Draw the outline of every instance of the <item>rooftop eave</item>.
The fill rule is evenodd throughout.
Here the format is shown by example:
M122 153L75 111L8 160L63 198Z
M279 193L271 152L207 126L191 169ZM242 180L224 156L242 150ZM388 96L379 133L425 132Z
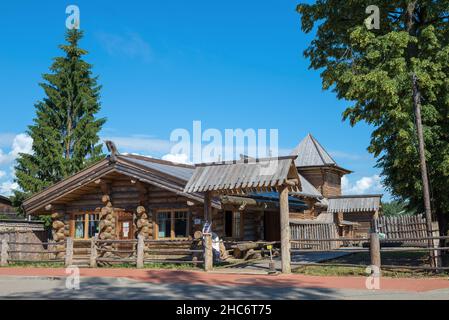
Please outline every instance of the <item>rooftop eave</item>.
M345 174L349 174L353 173L353 171L346 169L337 165L332 165L328 164L328 165L307 166L297 166L297 169L300 170L314 169L318 168L331 169L339 171Z

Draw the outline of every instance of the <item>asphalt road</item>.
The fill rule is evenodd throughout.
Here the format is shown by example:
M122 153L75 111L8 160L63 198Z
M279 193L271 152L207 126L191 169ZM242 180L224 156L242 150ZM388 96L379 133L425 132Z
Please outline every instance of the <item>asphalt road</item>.
M422 300L449 300L449 289L437 290L419 293L399 291L377 291L346 289L309 288L286 287L240 286L195 285L183 284L165 284L149 283L122 278L81 278L79 290L70 290L66 288L66 279L58 277L32 277L0 276L0 299L70 299L131 300L172 300L176 299L199 300L246 300L250 299L265 300L287 299L296 300L321 300L325 299L342 300Z

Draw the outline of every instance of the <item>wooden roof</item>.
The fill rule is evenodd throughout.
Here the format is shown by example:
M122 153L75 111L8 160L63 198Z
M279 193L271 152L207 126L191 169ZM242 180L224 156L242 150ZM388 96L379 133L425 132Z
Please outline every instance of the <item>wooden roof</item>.
M348 212L372 212L379 211L381 207L381 201L382 195L354 195L352 196L348 196L332 197L328 199L329 204L327 210L329 213Z
M317 140L309 133L298 145L292 152L291 155L297 156L295 163L296 167L300 168L315 167L332 167L344 172L344 173L348 173L352 172L338 166L336 162L331 156Z
M203 195L192 193L185 193L184 189L189 173L193 175L194 167L190 166L180 165L167 161L143 157L132 156L115 154L115 156L106 158L81 171L76 174L61 181L49 187L25 200L23 204L24 209L28 214L32 214L47 205L61 200L80 189L85 188L92 184L97 180L112 174L121 174L142 182L156 186L166 190L196 201L203 202L204 198ZM214 203L215 208L220 205Z
M288 183L293 181L289 187L290 191L301 192L301 183L294 162L295 156L260 159L245 159L237 161L197 165L192 177L188 182L184 190L185 193L204 192L211 192L233 194L243 194L249 192L264 192L275 191L280 187Z
M0 203L2 203L8 205L12 205L11 202L11 201L8 197L0 195Z

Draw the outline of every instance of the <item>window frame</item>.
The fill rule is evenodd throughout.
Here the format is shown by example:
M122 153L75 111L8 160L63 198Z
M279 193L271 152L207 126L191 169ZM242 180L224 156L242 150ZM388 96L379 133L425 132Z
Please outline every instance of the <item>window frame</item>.
M186 240L190 238L191 222L191 218L192 214L190 210L186 209L159 209L155 211L155 216L153 229L154 231L154 239L163 241L172 240ZM186 213L187 224L186 225L186 231L187 237L176 237L175 230L176 213L180 213L178 212ZM168 213L170 217L166 220L170 222L170 237L162 237L164 238L159 237L159 213Z
M242 211L236 210L224 210L223 213L223 227L224 237L233 239L242 240L244 239L244 215ZM231 212L232 214L232 235L233 236L229 237L226 235L226 214L228 213ZM236 233L236 214L240 214L240 223L238 233L239 231L239 235L237 238Z
M88 211L86 212L80 212L72 213L71 216L72 225L71 230L71 234L74 240L89 240L93 238L94 237L89 237L89 229L90 217L91 215L98 216L98 220L92 220L94 221L98 221L98 223L100 222L99 215L99 213L95 211ZM82 238L77 238L76 235L76 217L78 216L83 216L84 218L84 237Z

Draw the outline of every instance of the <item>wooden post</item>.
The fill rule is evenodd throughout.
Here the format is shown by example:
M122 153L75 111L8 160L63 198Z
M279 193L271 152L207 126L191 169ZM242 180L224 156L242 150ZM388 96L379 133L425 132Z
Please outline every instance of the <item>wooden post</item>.
M378 233L372 232L370 236L370 247L371 265L379 268L379 271L381 268L381 258L380 245L380 241Z
M65 267L69 267L72 266L73 262L73 239L72 237L68 237L67 239L66 237L66 248L65 263Z
M290 234L289 211L289 200L288 198L289 194L289 190L287 186L283 186L280 191L280 211L281 245L281 253L282 269L282 273L288 274L291 273L291 258L290 251L291 247L290 240Z
M443 264L442 259L441 251L439 250L434 250L433 253L434 254L430 256L435 258L434 259L435 267L438 268L442 267ZM439 237L440 235L438 222L434 222L432 223L433 227L433 237ZM434 248L438 248L440 245L440 240L438 239L434 239L433 242Z
M213 267L213 256L212 239L212 235L210 234L204 234L204 243L205 241L204 248L204 267L206 272L211 271L212 271Z
M212 221L212 213L211 198L211 194L210 192L206 192L204 196L204 218L207 222L211 223Z
M9 248L8 243L6 239L3 239L1 243L1 255L0 266L2 266L3 267L8 265L8 252Z
M136 262L137 268L141 269L144 268L144 246L145 248L144 237L140 235L138 236L137 253L137 260Z
M97 266L97 249L96 245L97 237L93 237L91 241L91 245L90 262L90 267L92 268L96 268Z

